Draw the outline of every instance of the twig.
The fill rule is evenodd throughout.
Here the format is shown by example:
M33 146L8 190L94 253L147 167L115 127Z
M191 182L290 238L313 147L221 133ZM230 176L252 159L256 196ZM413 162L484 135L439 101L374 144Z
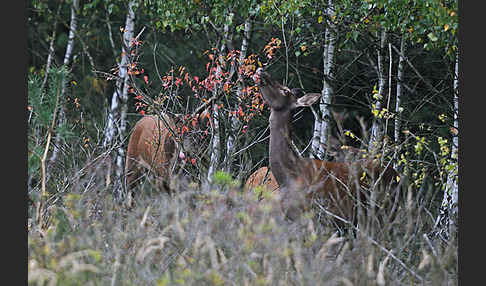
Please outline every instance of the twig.
M51 125L47 131L47 140L43 155L41 159L41 196L37 204L36 219L39 226L41 222L42 214L43 200L47 197L46 184L46 161L52 135L53 130L55 125L57 111L59 104L59 102L61 87L57 90L56 101L52 120Z
M425 80L425 79L414 66L405 55L403 55L393 44L392 47L395 51L397 53L403 58L416 74L424 83L436 93L439 93L439 91L429 82Z

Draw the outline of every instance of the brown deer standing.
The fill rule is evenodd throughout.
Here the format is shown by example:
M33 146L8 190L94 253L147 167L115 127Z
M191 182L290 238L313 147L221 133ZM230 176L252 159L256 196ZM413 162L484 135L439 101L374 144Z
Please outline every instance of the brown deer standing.
M170 184L169 179L178 154L178 150L174 132L176 127L173 120L165 114L159 119L155 116L144 116L137 122L129 139L126 157L125 168L126 184L128 192L128 205L131 205L133 194L132 190L142 174L142 170L149 170L155 174L156 178L156 184L159 189L170 192ZM178 156L183 157L183 153L181 151Z
M320 98L320 93L308 93L299 98L288 87L284 86L272 79L270 75L259 68L256 73L254 78L257 83L265 101L269 106L271 110L269 121L270 127L270 136L269 155L270 167L280 188L281 198L281 206L287 218L292 219L297 218L303 210L308 209L314 198L326 206L327 211L349 222L356 222L356 201L360 201L365 204L370 196L363 191L372 186L364 180L362 174L365 173L372 183L380 178L381 186L385 187L389 184L395 185L398 173L391 168L382 169L374 161L369 161L358 164L349 164L342 162L323 161L315 159L303 158L297 154L290 145L291 135L291 112L298 107L310 106Z

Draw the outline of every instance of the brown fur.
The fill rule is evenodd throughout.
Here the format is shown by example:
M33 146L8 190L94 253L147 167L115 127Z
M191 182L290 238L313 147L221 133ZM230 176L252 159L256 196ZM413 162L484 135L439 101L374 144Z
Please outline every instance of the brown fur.
M169 191L168 186L168 181L171 169L176 159L176 144L171 130L174 131L175 126L172 120L165 114L163 120L159 120L154 116L145 116L137 122L131 135L129 140L126 157L125 169L127 188L132 197L131 190L144 169L150 170L156 175L159 188Z
M249 190L250 190L258 186L264 186L267 190L274 191L278 190L278 183L277 183L275 178L272 173L268 168L269 167L260 167L260 168L250 175L245 184L245 188Z

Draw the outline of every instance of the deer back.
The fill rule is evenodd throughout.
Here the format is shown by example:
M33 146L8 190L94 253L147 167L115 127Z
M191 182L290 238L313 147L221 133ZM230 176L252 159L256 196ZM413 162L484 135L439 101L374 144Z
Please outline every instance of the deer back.
M171 118L165 114L160 120L155 116L144 116L137 122L129 139L127 151L125 169L127 180L127 187L130 189L143 168L151 170L159 177L163 179L167 179L169 175L171 167L176 158L176 145L173 133L175 126Z
M265 167L261 167L251 174L247 180L245 184L245 188L250 190L258 186L263 186L268 190L275 191L273 190L278 190L278 184L275 178L272 173L268 168L269 167L263 166Z

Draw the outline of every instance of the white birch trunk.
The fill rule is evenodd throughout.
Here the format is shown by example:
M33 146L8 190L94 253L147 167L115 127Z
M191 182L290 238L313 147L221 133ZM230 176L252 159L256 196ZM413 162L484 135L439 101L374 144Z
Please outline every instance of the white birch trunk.
M231 172L231 167L235 150L237 143L236 139L236 135L241 126L241 122L237 116L231 116L231 130L229 133L226 146L225 169L226 172ZM245 21L243 38L239 57L239 61L234 68L237 70L242 63L246 56L251 33L252 25L252 16L250 15ZM237 91L238 98L241 98L244 85L243 79L239 73L238 74L239 83ZM238 107L236 103L235 108Z
M325 33L324 55L323 85L322 95L320 102L321 120L316 122L315 123L314 132L319 132L319 144L316 155L319 159L325 159L326 153L326 148L331 127L330 123L331 117L329 106L331 104L334 93L331 81L334 76L333 74L335 58L335 48L336 42L335 25L333 21L335 13L334 6L334 0L329 0L327 9L328 19L332 19L327 21L328 26ZM313 138L313 143L312 141L313 148L317 148L316 144L317 140ZM320 127L316 127L319 123Z
M116 178L122 178L124 171L124 167L125 151L123 143L125 141L126 133L126 126L127 124L126 119L128 108L128 86L129 76L127 72L128 58L130 53L132 42L133 37L134 39L135 14L134 9L135 1L130 1L128 8L128 12L125 27L124 37L125 55L125 60L123 89L121 95L120 99L121 103L120 118L118 130L118 136L120 144L118 144L118 149L116 161Z
M212 130L213 128L212 134L213 134L211 142L211 151L210 164L208 170L208 182L212 182L212 177L216 171L218 167L219 163L220 151L220 142L219 119L219 112L217 103L213 103L212 106L213 111L212 118L213 123Z
M41 91L44 91L45 86L47 82L48 75L52 61L53 56L55 52L54 49L54 43L56 36L57 19L58 19L62 5L59 5L57 11L53 26L54 28L49 46L49 52L46 65L45 74L41 87ZM42 94L41 96L41 104L42 102ZM30 121L30 116L29 119Z
M118 68L118 77L116 81L116 87L112 96L110 109L107 115L107 120L103 143L103 147L108 148L116 143L116 157L115 180L121 183L124 171L125 150L123 146L123 141L125 140L126 126L126 118L128 107L127 103L128 99L128 84L129 76L127 70L129 62L129 58L131 43L134 36L135 14L134 9L135 1L129 1L128 8L123 36L121 59ZM121 193L114 193L115 197L120 198ZM115 188L115 192L120 191L120 188ZM118 140L115 142L115 135L117 135Z
M314 128L311 146L311 158L319 158L318 154L319 154L320 139L320 135L321 121L319 116L317 112L313 112L314 116Z
M378 73L378 97L375 103L375 110L381 111L383 103L386 81L386 77L384 61L385 56L386 32L383 28L381 35L380 46L377 57ZM371 132L369 142L368 150L372 155L375 154L380 146L383 139L384 131L383 120L378 117L375 117L372 124ZM370 196L370 206L369 206L371 218L375 217L375 205L377 193L376 191L372 190ZM372 232L374 228L374 223L372 219L367 222L369 223L368 227Z
M447 234L449 238L455 235L457 228L455 219L457 219L458 211L458 178L457 174L458 170L458 135L453 133L453 136L451 152L451 161L454 165L454 168L448 173L447 178L446 188L444 192L443 199L440 212L435 225L440 227L439 231L444 234ZM454 93L453 99L454 103L454 125L455 131L458 131L458 119L457 117L458 111L458 54L457 53L455 64Z
M211 153L210 160L207 177L207 180L210 184L212 181L212 177L219 167L220 158L221 154L221 133L219 127L219 121L220 119L218 107L218 100L212 103L213 114L212 112L212 120L213 124L212 128ZM223 55L226 47L226 43L229 38L229 24L225 23L223 30L223 37L219 53L216 60L219 61L219 56ZM218 92L222 92L220 85L216 85L214 88L213 96L216 97ZM218 77L221 73L221 68L219 64L216 71ZM232 16L230 12L227 13L228 17Z
M451 160L456 161L455 167L448 175L447 185L449 188L451 195L450 213L449 226L450 233L453 234L456 230L456 226L454 220L458 214L458 183L457 179L458 163L458 134L453 134L453 144L451 150ZM458 56L456 56L455 72L454 87L454 126L455 130L459 130L457 113L458 115L458 91L459 93L458 84Z
M406 44L405 37L402 36L401 40L399 60L398 64L397 73L397 78L396 97L395 108L394 131L394 142L397 147L400 143L401 121L401 112L402 108L401 108L403 92L402 84L404 80L404 69L405 59L404 59L406 51ZM396 151L393 156L394 158L393 162L395 170L399 167L396 160Z
M375 110L381 111L383 103L384 97L384 93L386 82L386 75L384 61L385 55L384 55L386 39L387 35L385 30L383 29L381 34L380 47L377 58L378 72L378 97L375 103ZM380 145L383 138L384 134L383 124L381 118L375 117L373 121L371 131L368 149L370 153L374 154Z
M404 69L405 59L404 59L406 51L406 42L404 37L401 37L401 43L400 52L398 65L397 76L396 99L395 108L396 118L395 116L394 134L394 138L395 144L399 144L400 142L401 118L400 119L401 109L401 102L403 91L402 87L402 83L404 80Z
M63 65L67 68L71 59L74 42L75 35L77 28L77 12L79 9L79 0L73 0L71 4L71 14L70 27L67 46L63 62ZM66 85L65 78L61 84L62 88L60 96L59 113L58 125L57 129L65 123L65 116L64 112L65 104L64 96L65 92L65 83ZM55 142L53 145L53 150L51 156L49 160L49 165L51 165L56 161L58 153L60 149L60 144L62 139L60 132L56 133ZM50 170L47 175L48 179L50 176Z
M123 37L123 41L121 59L118 69L118 77L116 81L116 87L112 97L110 109L108 115L103 143L103 147L107 147L112 144L117 130L122 131L122 127L121 104L127 100L127 91L128 89L126 84L128 80L127 67L129 63L129 52L131 39L133 38L134 32L134 20L135 16L133 10L134 0L129 3ZM126 121L124 117L122 121ZM124 123L125 127L126 123ZM126 109L125 114L126 116Z

